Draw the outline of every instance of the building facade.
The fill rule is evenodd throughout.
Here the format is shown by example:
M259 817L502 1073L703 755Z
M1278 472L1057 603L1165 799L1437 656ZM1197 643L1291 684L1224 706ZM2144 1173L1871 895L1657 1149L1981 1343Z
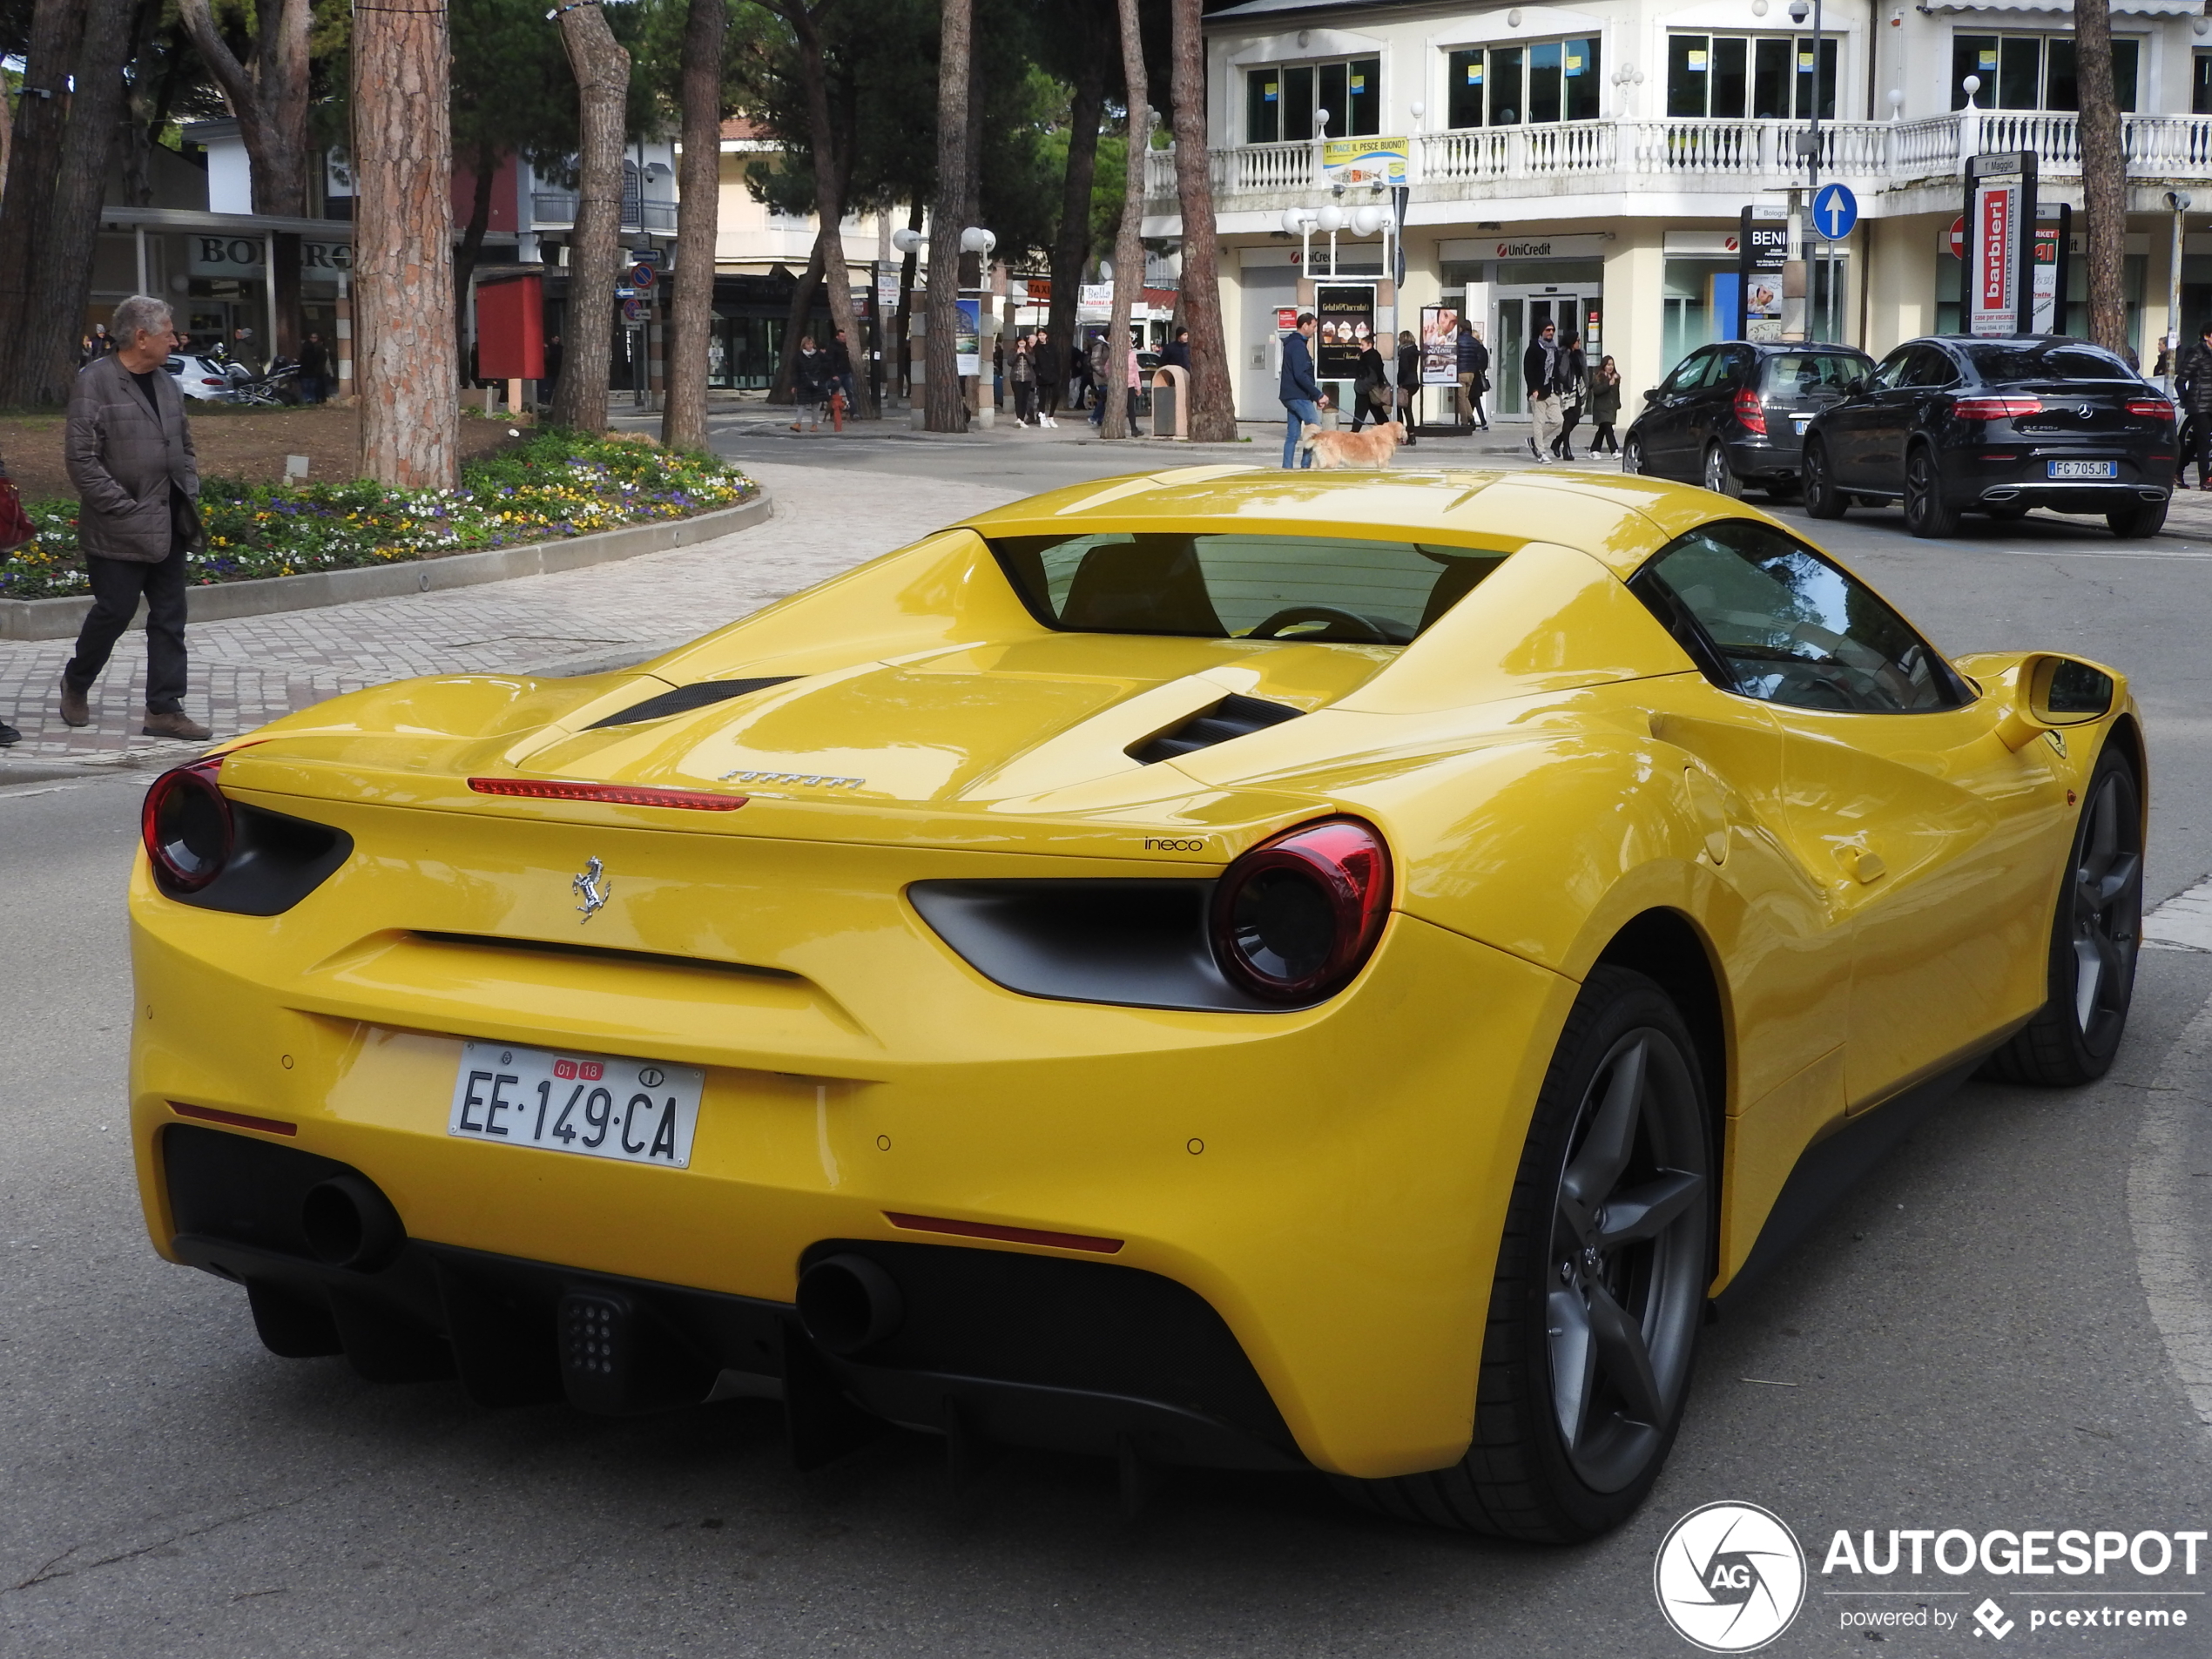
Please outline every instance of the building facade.
M1509 420L1525 408L1518 368L1521 346L1548 320L1615 357L1635 405L1684 353L1738 326L1740 216L1781 213L1816 179L1855 193L1859 218L1849 234L1824 245L1806 231L1812 268L1806 326L1880 354L1902 340L1957 327L1961 263L1951 248L1967 158L1985 152L2033 152L2040 176L2040 205L2081 206L2074 37L2070 10L1996 0L1589 0L1576 5L1439 3L1439 0L1253 0L1207 19L1209 133L1224 294L1240 414L1268 419L1276 414L1278 311L1312 305L1379 328L1418 328L1426 307L1451 309L1474 320L1493 349L1495 410ZM2168 192L2194 197L2193 223L2212 226L2212 24L2199 0L2113 0L2116 73L2130 182L2126 272L2129 341L2148 369L2173 313L2189 328L2212 315L2212 231L2191 232ZM1170 154L1154 154L1148 179L1146 234L1181 233ZM2085 297L2082 261L2070 260L2067 327L2080 332ZM1285 214L1347 221L1333 238ZM1423 417L1447 419L1443 394L1424 394ZM1403 281L1384 228L1402 239Z

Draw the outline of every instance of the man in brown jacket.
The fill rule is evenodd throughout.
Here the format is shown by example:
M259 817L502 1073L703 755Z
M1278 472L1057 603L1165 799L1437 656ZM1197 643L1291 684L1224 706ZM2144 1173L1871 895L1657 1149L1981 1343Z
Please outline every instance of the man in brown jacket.
M182 711L185 684L186 537L198 524L192 506L200 488L180 390L164 366L176 342L170 307L158 299L136 294L118 307L110 328L118 347L80 371L68 406L64 443L66 469L80 496L78 534L95 601L61 680L60 712L65 725L82 727L91 721L88 693L144 597L148 604L145 735L203 742L212 734Z

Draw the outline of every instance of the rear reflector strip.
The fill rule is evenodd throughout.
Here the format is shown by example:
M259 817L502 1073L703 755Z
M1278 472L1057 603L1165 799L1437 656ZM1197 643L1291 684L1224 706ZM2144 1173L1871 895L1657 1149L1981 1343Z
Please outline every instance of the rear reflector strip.
M289 1136L297 1136L297 1125L289 1123L172 1101L167 1103L172 1112L183 1117L230 1127Z
M1117 1253L1123 1246L1123 1241L1112 1238L885 1211L887 1219L895 1227L906 1230L990 1239L1104 1254Z
M651 786L627 786L545 780L471 777L468 781L471 791L489 795L529 799L578 801L718 812L735 811L748 803L745 796Z

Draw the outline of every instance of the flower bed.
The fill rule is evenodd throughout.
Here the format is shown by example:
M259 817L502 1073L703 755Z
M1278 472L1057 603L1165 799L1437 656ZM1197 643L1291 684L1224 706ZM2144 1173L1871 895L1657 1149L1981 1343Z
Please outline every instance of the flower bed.
M399 491L366 482L284 487L215 478L203 480L200 508L210 546L189 560L189 582L198 585L408 561L555 539L695 514L740 503L759 489L735 467L717 458L669 451L640 438L599 438L548 428L515 448L465 464L460 487L450 490ZM37 543L0 560L0 598L32 599L84 594L90 589L77 543L77 502L49 500L25 503L39 532Z

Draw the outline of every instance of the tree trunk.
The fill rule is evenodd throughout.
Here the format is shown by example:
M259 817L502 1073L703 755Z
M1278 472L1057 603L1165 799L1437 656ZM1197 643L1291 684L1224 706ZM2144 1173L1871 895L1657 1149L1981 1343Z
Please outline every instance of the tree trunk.
M474 185L470 216L454 261L454 308L456 373L462 384L468 384L469 295L475 268L479 260L489 220L499 153L489 143L480 144L472 160Z
M69 122L59 152L57 177L40 247L46 276L39 302L23 314L13 395L0 395L0 402L51 404L65 401L78 367L77 351L88 298L105 184L121 126L125 91L123 73L133 48L132 23L136 0L90 0L69 103Z
M88 0L38 0L33 14L22 85L15 116L10 168L0 199L0 408L30 402L26 388L37 374L25 373L25 352L31 318L46 303L44 273L51 267L44 254L47 224L59 176L60 158L69 110L68 81L83 42Z
M2124 272L2127 185L2124 147L2113 70L2108 0L2077 0L2074 8L2080 111L2079 126L2087 234L2088 334L2093 342L2115 353L2124 352L2127 343Z
M843 246L841 223L854 159L853 132L849 122L841 129L833 116L829 98L827 63L819 24L839 0L818 0L811 9L801 0L785 0L776 8L795 30L807 104L818 226L815 254L826 288L833 334L842 331L859 386L858 368L862 345L851 294L851 276ZM864 389L861 401L873 403Z
M1143 179L1150 131L1147 74L1143 51L1138 0L1119 0L1118 5L1125 85L1128 128L1124 198L1114 256L1113 295L1107 347L1106 371L1102 379L1101 438L1121 439L1131 435L1127 414L1127 361L1130 347L1130 320L1133 307L1142 295L1144 262L1141 233Z
M209 0L179 0L179 18L220 89L239 125L250 165L253 212L270 216L306 217L308 206L308 137L310 0L261 0L256 43L250 65L241 64L229 49L212 16Z
M607 429L609 381L623 191L625 109L631 60L613 34L600 6L583 3L562 10L558 22L579 93L578 206L570 246L565 352L553 408L554 423L579 432L603 433Z
M718 222L721 74L728 10L723 0L688 0L680 88L682 143L676 266L665 357L662 443L671 449L707 451L707 381Z
M356 184L354 270L354 368L361 412L361 468L365 476L390 487L450 488L457 482L457 371L454 355L450 184L449 63L447 12L439 0L381 0L357 10L354 18L352 156Z
M968 423L957 371L956 337L961 317L957 307L962 204L968 182L968 105L972 54L972 0L942 0L939 76L937 176L930 237L925 351L925 425L932 432L965 431Z
M1099 132L1103 115L1107 72L1103 31L1099 29L1097 0L1082 0L1082 27L1089 49L1081 55L1071 100L1068 161L1063 184L1060 225L1051 254L1051 284L1046 335L1059 345L1063 366L1071 366L1076 337L1076 318L1082 273L1091 252L1091 206Z
M1200 0L1172 0L1171 81L1177 183L1182 233L1180 321L1191 331L1188 435L1194 442L1234 442L1238 435L1218 275L1218 254L1207 145Z

